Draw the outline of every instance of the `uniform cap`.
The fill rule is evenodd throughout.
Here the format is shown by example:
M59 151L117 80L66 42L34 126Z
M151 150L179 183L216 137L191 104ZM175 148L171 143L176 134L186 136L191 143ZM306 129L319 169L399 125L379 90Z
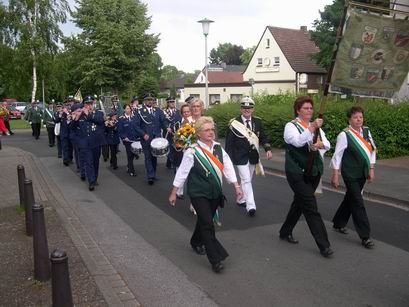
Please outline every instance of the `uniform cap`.
M87 104L92 103L94 102L94 98L91 96L88 96L84 97L84 98L82 102L83 104Z
M145 100L151 99L155 99L154 95L151 93L146 93L143 98Z
M81 103L76 103L72 105L71 108L71 112L72 112L83 107L83 104Z
M131 102L131 103L137 100L139 100L138 96L133 96Z
M185 103L190 103L194 98L194 96L189 96L185 99Z
M175 102L176 99L174 98L176 97L170 96L166 98L166 102L169 102L167 103L171 102L170 103Z
M248 96L246 96L242 98L240 102L242 108L254 108L255 104L255 102Z

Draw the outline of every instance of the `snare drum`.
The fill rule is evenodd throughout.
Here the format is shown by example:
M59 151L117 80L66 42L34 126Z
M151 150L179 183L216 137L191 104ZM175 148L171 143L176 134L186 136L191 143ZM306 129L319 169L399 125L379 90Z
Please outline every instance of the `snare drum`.
M131 143L131 150L133 154L142 154L143 150L142 149L141 143L140 141L136 141Z
M167 155L167 154L169 151L169 143L167 139L165 138L156 138L151 141L151 152L153 156L158 157Z

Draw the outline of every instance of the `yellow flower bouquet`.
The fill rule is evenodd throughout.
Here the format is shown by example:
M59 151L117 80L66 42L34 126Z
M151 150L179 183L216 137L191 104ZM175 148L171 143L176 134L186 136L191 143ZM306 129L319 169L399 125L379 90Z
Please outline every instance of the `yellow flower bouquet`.
M187 123L187 124L182 125L175 133L173 138L175 149L180 151L181 150L185 149L191 145L196 142L196 136L195 129L192 125L192 124Z

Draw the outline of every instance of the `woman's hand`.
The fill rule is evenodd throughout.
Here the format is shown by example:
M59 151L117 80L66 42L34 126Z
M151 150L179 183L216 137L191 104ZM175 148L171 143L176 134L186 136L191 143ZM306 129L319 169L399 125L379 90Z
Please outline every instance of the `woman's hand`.
M269 150L267 151L266 152L266 157L269 161L272 157L272 152L273 151Z
M177 188L175 187L173 187L168 199L170 205L175 206L177 197L176 194Z
M375 168L370 168L368 177L368 181L369 183L373 182L375 178L374 169Z
M243 193L240 186L239 185L235 185L235 189L236 199L239 199L243 197Z
M338 170L336 170L334 169L332 174L331 181L331 185L335 188L337 189L339 186L339 177Z

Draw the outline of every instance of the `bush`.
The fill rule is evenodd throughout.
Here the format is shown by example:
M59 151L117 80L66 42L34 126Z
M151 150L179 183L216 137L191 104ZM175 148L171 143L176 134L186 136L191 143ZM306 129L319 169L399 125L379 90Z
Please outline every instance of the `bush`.
M356 104L353 100L347 100L337 101L336 97L328 97L325 107L323 128L332 146L331 154L335 146L337 136L347 125L346 110L354 105L360 105L365 111L365 123L370 129L378 149L377 153L377 157L382 159L395 157L409 154L409 103L405 102L395 105L388 104L386 101L378 99L367 99ZM285 124L294 117L292 108L295 96L291 94L282 94L278 95L267 95L255 96L256 108L254 115L262 118L267 133L273 147L280 148L284 148L283 132ZM208 110L206 114L213 117L217 125L219 137L225 137L229 121L240 113L240 104L237 102L230 102L215 106ZM319 106L319 96L314 97L314 109L318 114Z

